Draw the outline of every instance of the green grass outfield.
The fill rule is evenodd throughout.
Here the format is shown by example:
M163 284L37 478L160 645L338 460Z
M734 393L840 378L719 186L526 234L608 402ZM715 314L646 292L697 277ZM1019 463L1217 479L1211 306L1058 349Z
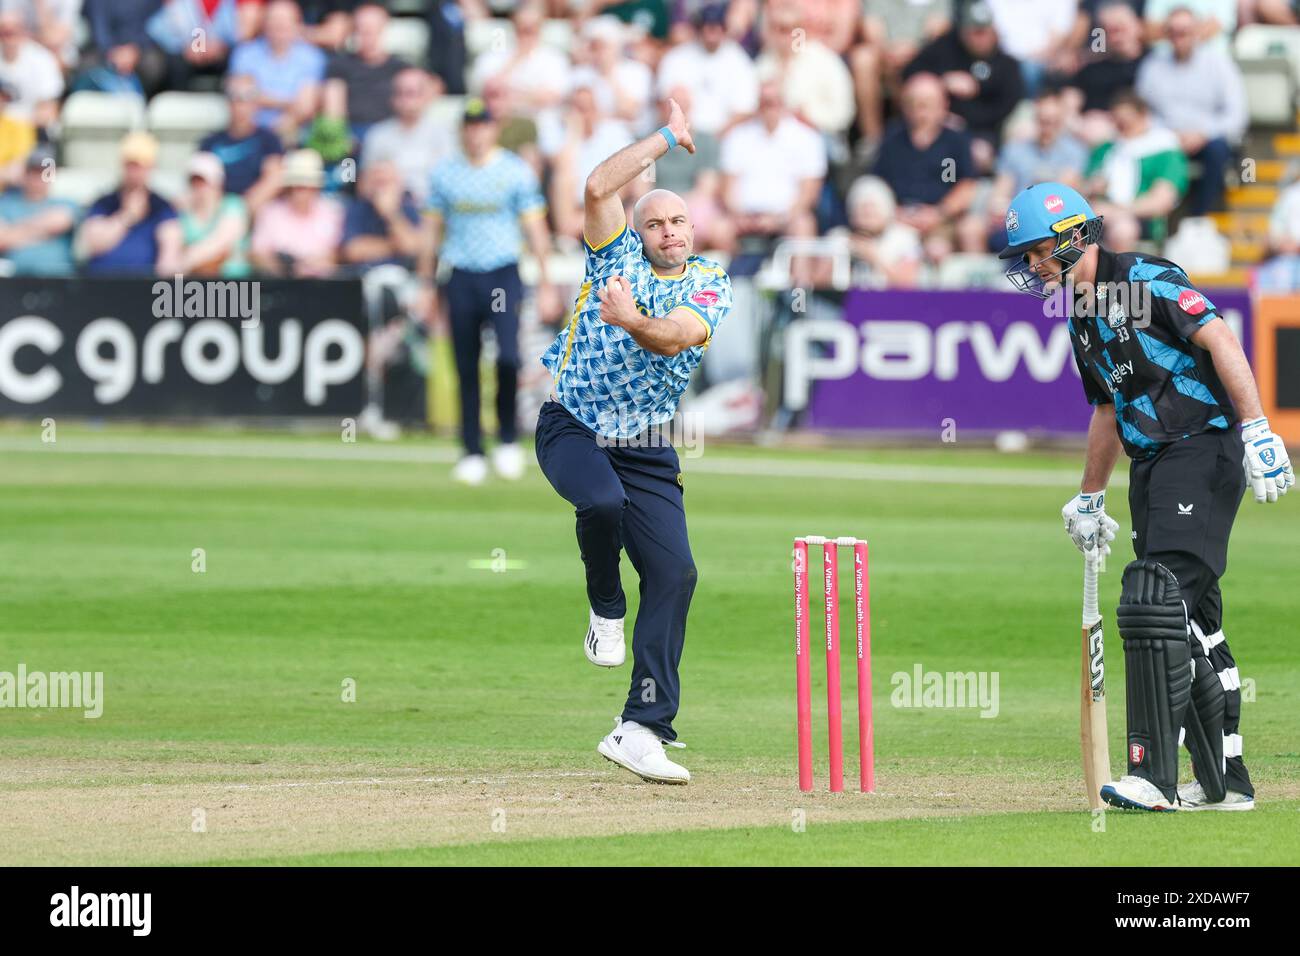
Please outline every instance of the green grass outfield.
M1079 558L1061 531L1059 511L1079 473L1078 454L997 455L985 448L787 450L713 447L684 464L687 508L699 578L683 664L682 761L696 777L688 788L643 786L593 753L620 708L629 672L592 669L580 651L587 614L570 510L533 469L526 481L465 490L448 481L451 446L413 438L387 446L311 435L60 426L56 445L41 444L37 425L0 426L0 671L103 671L105 714L95 721L68 710L0 709L0 863L727 863L1284 864L1300 862L1300 755L1295 633L1300 500L1241 507L1225 582L1226 632L1247 686L1242 732L1261 807L1251 814L1089 816L1083 798L1078 752ZM870 538L878 794L802 795L795 788L790 540L797 533L857 534ZM997 715L981 718L979 708L895 707L893 677L921 665L927 671L987 672L998 676ZM1123 755L1123 659L1111 615L1127 553L1128 513L1118 481L1110 505L1123 530L1104 583L1113 766ZM813 655L817 785L825 788L825 716L821 656ZM846 773L857 771L852 658L844 657ZM636 605L635 576L625 564L631 615ZM192 571L194 548L204 549L205 573ZM356 702L342 700L344 681L355 681ZM853 607L846 572L841 607Z
M566 865L687 866L716 865L804 866L848 865L964 866L968 865L1157 866L1210 865L1210 860L1189 856L1187 845L1200 839L1207 824L1204 815L1162 816L1111 812L1097 829L1070 813L1009 813L993 815L816 826L795 833L792 828L728 829L489 843L370 852L325 854L251 861L277 865L490 866L522 864L548 866ZM1294 830L1300 801L1287 800L1246 813L1215 815L1215 840L1224 843L1213 859L1214 866L1249 866L1294 862Z

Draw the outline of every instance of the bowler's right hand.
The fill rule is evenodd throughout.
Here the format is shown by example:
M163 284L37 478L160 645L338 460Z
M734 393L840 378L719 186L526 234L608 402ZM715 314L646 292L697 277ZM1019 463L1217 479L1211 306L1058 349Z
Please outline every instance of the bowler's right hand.
M675 100L669 98L670 112L667 125L672 132L677 141L678 145L684 147L689 153L694 154L696 150L687 121L682 110Z

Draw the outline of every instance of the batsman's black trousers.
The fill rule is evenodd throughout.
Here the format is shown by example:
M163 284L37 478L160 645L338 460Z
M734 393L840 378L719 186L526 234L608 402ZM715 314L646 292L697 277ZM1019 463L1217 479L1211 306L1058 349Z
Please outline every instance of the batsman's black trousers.
M445 286L459 387L462 441L467 454L483 454L480 412L480 361L483 327L490 323L494 330L498 351L496 363L497 383L496 405L501 443L513 443L517 434L517 384L520 362L518 345L519 315L523 289L516 265L510 264L494 270L479 272L457 268L453 270Z
M632 636L633 665L631 687L621 716L653 730L664 740L676 740L672 722L679 708L680 690L678 671L684 643L686 620L698 576L687 537L680 464L676 450L669 443L643 438L624 442L600 437L555 400L542 405L536 432L536 453L541 469L557 492L575 507L578 543L586 571L587 595L591 608L602 618L623 618L627 610L619 569L621 551L625 549L640 578L640 602Z
M1242 464L1243 446L1238 427L1223 430L1213 430L1172 443L1150 458L1131 463L1129 497L1134 552L1137 557L1159 561L1175 575L1193 627L1193 640L1200 643L1226 690L1224 733L1228 788L1250 795L1254 792L1240 752L1241 691L1238 670L1223 634L1223 603L1219 580L1226 571L1229 536L1247 484Z

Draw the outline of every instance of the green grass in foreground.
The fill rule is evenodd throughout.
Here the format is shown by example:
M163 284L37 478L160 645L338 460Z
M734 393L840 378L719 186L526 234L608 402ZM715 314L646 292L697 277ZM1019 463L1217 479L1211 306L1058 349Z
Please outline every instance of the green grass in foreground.
M534 470L523 483L468 489L451 484L445 465L405 462L6 451L0 469L0 670L103 670L107 695L104 717L90 722L70 713L0 710L0 748L35 759L74 761L112 754L156 761L215 748L343 767L352 761L427 769L511 767L526 772L604 767L591 751L622 705L628 672L594 673L579 650L587 613L570 509ZM959 764L1003 783L1042 773L1077 779L1080 560L1061 532L1059 509L1073 489L1013 483L1019 468L1062 469L1059 454L1012 458L1006 486L779 478L686 472L686 503L700 580L690 618L678 731L691 744L684 761L697 774L734 769L794 777L790 540L798 533L860 534L871 538L877 753L882 763L918 760L936 768ZM1253 814L1167 819L1108 817L1109 833L1093 834L1088 815L1016 815L766 830L719 830L350 854L348 821L339 821L338 852L312 862L1213 863L1300 862L1296 806L1266 802ZM1242 716L1247 759L1262 787L1298 779L1293 582L1300 571L1300 501L1266 507L1243 503L1225 585L1228 636L1251 695ZM919 665L928 671L995 672L1001 681L997 713L890 705L894 677ZM1111 744L1117 767L1123 740L1123 658L1111 615L1127 555L1128 509L1118 493L1111 506L1123 529L1101 596L1107 612ZM949 449L944 465L997 466L993 454ZM846 749L853 752L852 663L845 659ZM630 624L637 605L636 575L624 562ZM836 459L906 461L907 452L893 450ZM824 710L815 709L817 760L825 760ZM484 569L498 548L513 565L506 574ZM150 429L142 438L191 438L193 433ZM814 661L814 702L824 700L820 659ZM345 678L357 681L356 703L339 700ZM206 574L191 572L194 548L206 550ZM87 433L70 428L59 436L65 449ZM841 605L852 608L849 574L843 574Z
M586 866L815 865L900 866L1002 865L1119 866L1271 866L1296 864L1295 831L1300 800L1262 805L1252 812L1225 814L1145 814L1109 811L1099 822L1089 813L1022 813L861 823L811 824L800 834L787 827L682 831L593 838L510 841L368 853L342 853L258 861L290 865L467 866L488 865ZM1214 849L1199 843L1208 825L1214 828Z

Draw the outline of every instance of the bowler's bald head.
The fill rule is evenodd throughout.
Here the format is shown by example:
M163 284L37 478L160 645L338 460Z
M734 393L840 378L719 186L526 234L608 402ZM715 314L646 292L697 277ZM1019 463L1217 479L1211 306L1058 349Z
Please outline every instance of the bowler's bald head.
M679 195L669 190L656 188L649 191L636 202L633 211L633 228L639 233L649 219L664 219L676 213L686 214L686 204Z
M680 269L694 250L694 233L686 203L677 193L664 189L653 189L639 199L633 209L633 227L640 237L645 255L659 269Z

